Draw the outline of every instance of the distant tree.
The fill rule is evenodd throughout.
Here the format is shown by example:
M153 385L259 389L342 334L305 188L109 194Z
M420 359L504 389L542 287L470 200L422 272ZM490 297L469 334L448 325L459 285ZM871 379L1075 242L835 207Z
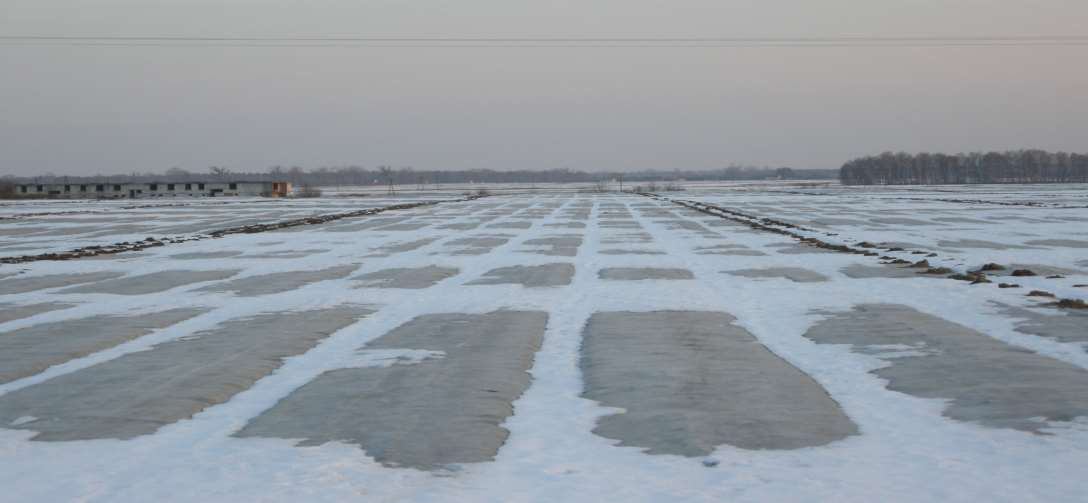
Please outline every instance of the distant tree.
M1040 150L1018 150L1020 151L960 153L955 155L923 153L914 155L903 153L888 153L851 160L844 164L839 173L840 181L846 185L962 184L981 183L1055 183L1088 182L1088 154L1050 153Z
M288 180L292 183L297 185L303 183L304 178L306 174L305 170L298 166L293 166L287 170Z
M15 182L6 178L0 180L0 198L8 198L13 196L15 192Z
M395 194L395 173L392 167L388 166L380 166L379 171L388 188L388 194L391 195Z
M232 171L225 167L213 166L209 168L209 171L213 177L220 180L224 180L228 178Z
M296 188L307 184L317 187L333 185L389 185L395 193L396 184L412 184L424 180L425 185L495 183L528 183L535 187L542 183L580 183L592 185L597 179L620 181L627 190L629 185L644 185L652 181L660 185L665 182L679 180L720 180L724 179L749 180L773 178L777 169L737 165L729 169L701 170L657 170L651 169L622 173L590 172L567 169L502 171L482 169L456 170L414 170L407 168L366 169L358 166L328 166L310 171L299 166L276 166L260 172L233 172L223 166L200 172L191 172L178 168L172 168L163 173L141 173L77 176L62 176L42 174L31 177L10 177L15 183L113 183L171 181L192 181L197 178L224 181L255 181L273 179L292 183ZM1088 157L1076 154L1055 155L1047 161L1045 175L1056 179L1083 176ZM840 170L809 170L793 169L796 179L832 179L840 175ZM981 155L976 164L986 164Z

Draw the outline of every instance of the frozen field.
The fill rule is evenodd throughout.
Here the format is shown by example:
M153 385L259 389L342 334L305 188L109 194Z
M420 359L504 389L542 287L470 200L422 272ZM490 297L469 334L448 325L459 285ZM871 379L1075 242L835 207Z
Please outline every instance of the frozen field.
M457 199L460 195L445 193L392 199L380 197L354 198L282 199L211 198L200 199L176 198L160 200L125 200L79 201L48 200L0 203L0 257L6 257L63 252L77 247L98 246L156 238L186 237L225 228L272 222L379 207L408 202L437 199Z
M740 183L732 186L689 185L687 191L659 195L551 193L508 194L210 239L210 231L429 200L459 198L461 194L297 200L213 200L148 202L40 202L0 205L0 259L147 239L193 238L137 251L62 261L34 260L0 268L0 501L970 501L1085 501L1088 485L1081 473L1088 458L1088 312L1055 305L1088 297L1088 191L1078 186L855 188ZM994 263L983 276L967 273Z

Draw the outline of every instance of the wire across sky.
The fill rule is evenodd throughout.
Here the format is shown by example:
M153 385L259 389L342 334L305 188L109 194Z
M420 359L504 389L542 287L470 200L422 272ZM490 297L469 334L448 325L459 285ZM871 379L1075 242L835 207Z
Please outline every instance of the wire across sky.
M205 36L64 36L42 35L0 35L0 46L70 46L167 47L171 46L192 47L349 47L372 48L400 47L441 48L647 48L782 47L1037 47L1088 46L1088 36L1073 35L1053 36L990 36L948 37L926 36L883 37L861 36L812 37L620 37L614 38L592 37L579 38L497 37L245 37Z

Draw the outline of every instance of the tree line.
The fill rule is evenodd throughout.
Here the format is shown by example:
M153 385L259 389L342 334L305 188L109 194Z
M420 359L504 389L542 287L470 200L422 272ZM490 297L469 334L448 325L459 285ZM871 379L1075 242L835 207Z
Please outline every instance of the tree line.
M931 184L992 184L1015 183L1059 183L1088 182L1088 154L1082 154L1036 150L1017 150L1001 152L976 152L951 155L936 153L921 153L915 154L886 152L877 156L870 156L852 160L843 165L839 174L840 182L845 185L908 185Z
M408 167L380 166L372 169L356 166L305 168L297 166L275 166L263 172L237 172L221 166L213 166L202 172L195 172L173 167L162 173L141 173L87 176L65 176L48 174L32 177L7 178L11 181L19 183L114 183L181 182L202 180L225 181L286 181L298 186L346 186L389 185L426 187L443 184L514 183L530 185L552 183L593 183L604 180L623 180L633 182L662 182L682 180L693 181L787 179L834 179L837 174L836 170L808 170L785 168L746 166L734 166L713 170L648 170L629 172L593 172L564 169L542 170L511 170L501 171L485 169L465 170L418 170Z

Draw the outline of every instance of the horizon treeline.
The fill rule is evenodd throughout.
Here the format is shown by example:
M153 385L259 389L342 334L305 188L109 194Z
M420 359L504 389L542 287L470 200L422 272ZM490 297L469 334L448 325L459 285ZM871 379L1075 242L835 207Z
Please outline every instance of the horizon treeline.
M416 170L410 167L396 168L384 166L372 169L357 166L323 167L310 170L296 166L289 167L275 166L264 172L235 172L223 167L212 167L200 173L173 167L164 173L137 173L118 175L70 176L48 174L32 177L5 177L12 182L16 183L171 182L207 180L234 181L287 181L297 186L380 185L390 184L427 186L441 184L502 183L590 183L606 180L621 180L625 182L743 180L782 179L834 179L838 174L837 170L806 170L787 168L736 166L713 170L647 170L632 172L591 172L562 169L537 171L527 170L496 171L487 169L467 170Z
M1051 183L1088 182L1088 154L1053 152L1032 149L1000 152L977 152L956 154L924 153L915 154L886 152L880 155L864 157L846 162L840 170L839 179L843 185L907 185L954 184Z

